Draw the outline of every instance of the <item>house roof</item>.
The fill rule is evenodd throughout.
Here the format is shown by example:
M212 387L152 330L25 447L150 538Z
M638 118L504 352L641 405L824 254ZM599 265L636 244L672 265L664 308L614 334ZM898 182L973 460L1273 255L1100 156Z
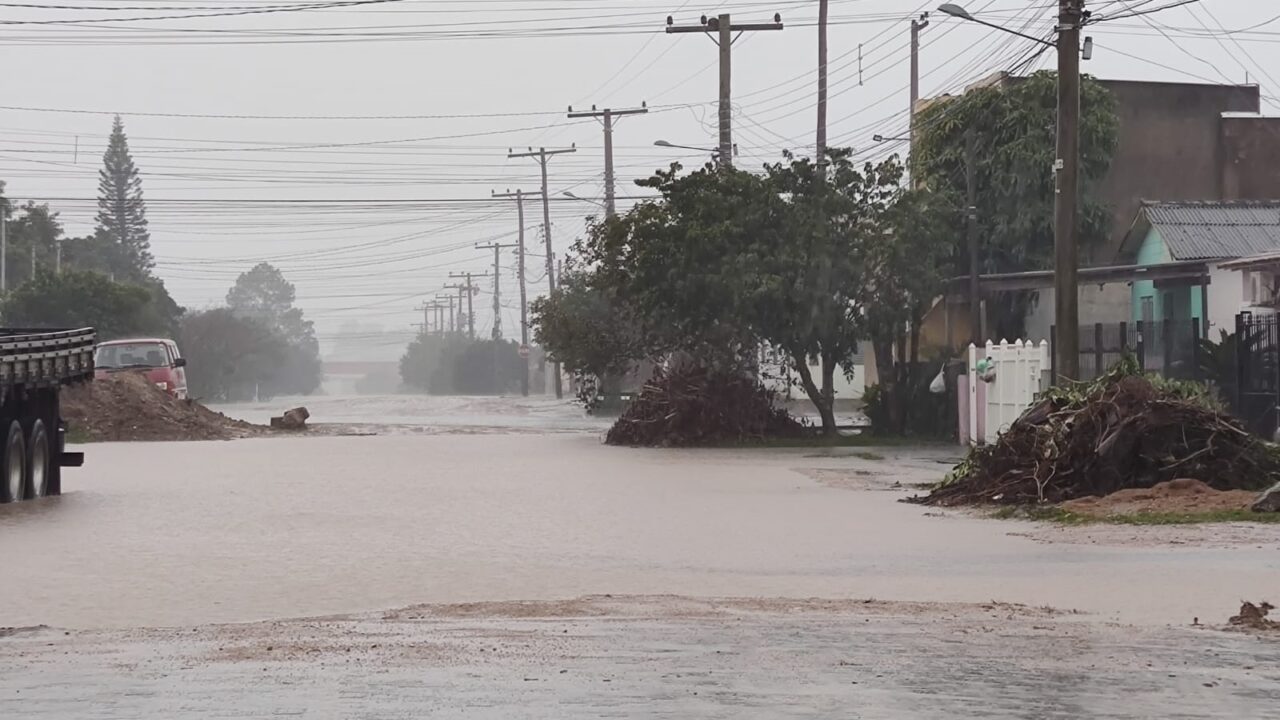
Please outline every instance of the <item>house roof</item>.
M1143 202L1133 225L1122 242L1120 253L1121 259L1133 261L1150 228L1156 229L1167 248L1173 261L1240 258L1280 250L1280 200L1259 201L1199 202Z

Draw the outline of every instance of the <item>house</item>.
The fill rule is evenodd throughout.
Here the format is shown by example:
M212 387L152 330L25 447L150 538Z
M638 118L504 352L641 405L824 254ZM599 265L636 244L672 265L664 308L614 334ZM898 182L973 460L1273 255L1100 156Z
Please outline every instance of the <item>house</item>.
M1196 320L1204 336L1217 337L1217 330L1233 331L1238 312L1255 311L1272 300L1280 267L1280 200L1258 201L1190 202L1143 202L1120 247L1119 262L1139 267L1202 266L1201 279L1188 278L1160 281L1136 278L1132 282L1127 320L1148 323L1165 320Z

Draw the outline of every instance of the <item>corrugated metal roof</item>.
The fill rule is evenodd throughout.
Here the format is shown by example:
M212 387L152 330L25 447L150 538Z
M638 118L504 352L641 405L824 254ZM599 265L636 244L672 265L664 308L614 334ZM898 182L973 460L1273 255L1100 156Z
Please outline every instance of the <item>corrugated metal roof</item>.
M1143 204L1143 212L1149 224L1158 230L1172 257L1176 261L1243 257L1280 250L1280 200L1273 201L1205 202L1157 202Z

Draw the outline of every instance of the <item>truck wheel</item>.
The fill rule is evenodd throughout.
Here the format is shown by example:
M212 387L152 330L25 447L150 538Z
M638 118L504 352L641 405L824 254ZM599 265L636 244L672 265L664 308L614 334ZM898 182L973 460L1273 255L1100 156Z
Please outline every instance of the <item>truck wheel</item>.
M4 447L2 475L0 485L0 502L15 502L24 498L26 452L21 424L15 420L10 424L6 443Z
M31 426L27 439L27 462L26 473L28 494L30 498L39 498L45 496L48 492L51 456L50 447L50 439L43 420L36 419Z

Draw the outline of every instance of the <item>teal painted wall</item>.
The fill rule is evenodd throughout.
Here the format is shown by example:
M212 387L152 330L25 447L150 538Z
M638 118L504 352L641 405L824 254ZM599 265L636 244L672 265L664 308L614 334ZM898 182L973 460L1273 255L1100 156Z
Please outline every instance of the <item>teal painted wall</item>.
M1151 318L1158 322L1167 316L1176 319L1200 318L1203 324L1205 315L1200 287L1196 286L1162 289L1157 289L1152 281L1134 281L1132 288L1132 306L1131 319L1136 322L1144 319L1142 308L1144 298L1150 298L1152 305ZM1172 258L1158 230L1152 228L1140 247L1136 259L1136 265L1150 265L1171 262Z

